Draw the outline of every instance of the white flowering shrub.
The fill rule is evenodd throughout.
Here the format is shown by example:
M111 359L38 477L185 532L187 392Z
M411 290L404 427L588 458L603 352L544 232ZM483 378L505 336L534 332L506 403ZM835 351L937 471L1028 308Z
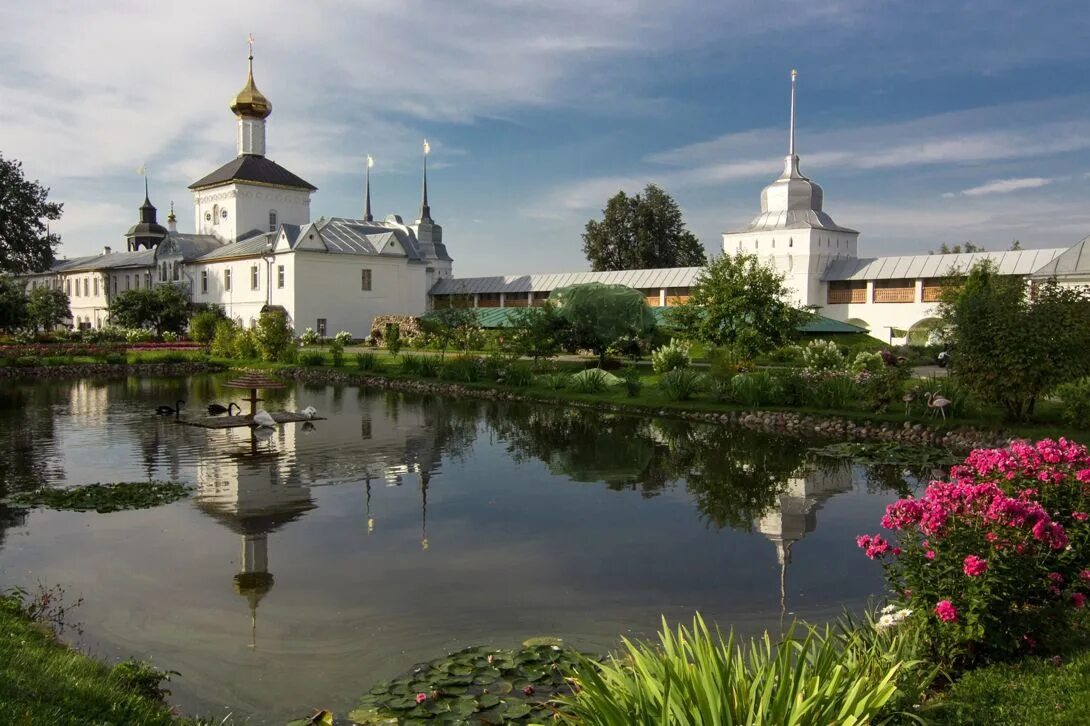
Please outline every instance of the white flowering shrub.
M819 339L812 341L802 349L802 358L804 367L811 371L825 371L842 369L846 367L846 361L838 346L831 341Z
M686 342L674 338L666 345L659 348L651 353L652 365L655 373L661 375L673 370L688 367L691 359L690 352L690 345Z
M343 346L347 346L352 342L353 338L352 334L347 331L340 331L334 336L334 340L339 343Z
M301 344L305 346L313 346L319 344L321 338L312 328L307 327L299 339Z

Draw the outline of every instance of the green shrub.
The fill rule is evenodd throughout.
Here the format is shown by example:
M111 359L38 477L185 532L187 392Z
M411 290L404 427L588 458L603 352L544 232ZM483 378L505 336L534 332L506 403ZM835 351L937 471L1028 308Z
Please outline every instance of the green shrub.
M876 373L888 367L880 354L876 352L858 352L854 358L850 366L852 373L860 373L865 372L872 373Z
M129 329L125 331L125 342L132 344L150 342L155 339L154 333L152 331L141 329Z
M484 359L483 366L483 376L487 379L496 380L502 377L509 364L509 358L498 354L491 354Z
M422 355L420 357L418 374L423 377L432 378L439 376L442 364L442 359L432 355Z
M779 403L783 391L778 380L766 371L752 371L738 374L731 379L732 397L735 401L745 406L754 407L765 405L774 405Z
M13 366L21 368L30 368L39 367L43 364L41 358L37 356L19 356L13 360Z
M297 346L291 345L282 350L278 355L276 359L277 362L287 364L295 364L298 359L299 350Z
M539 376L538 379L539 384L550 389L555 391L565 388L568 384L571 376L562 372L554 371Z
M707 390L712 400L718 403L724 403L730 401L733 397L733 387L731 378L714 377L710 376L707 379Z
M903 675L917 667L911 638L866 635L861 628L821 629L793 625L781 639L768 635L748 643L737 640L733 634L711 633L698 613L690 630L681 625L673 632L664 621L657 644L624 641L623 651L600 662L585 659L577 669L578 690L560 699L559 715L564 722L592 726L647 726L667 724L863 724L886 722L902 694L897 685Z
M266 361L274 361L279 360L285 350L295 345L293 329L288 323L284 313L277 311L268 311L260 314L257 326L253 331L253 336L262 359Z
M786 345L767 353L764 357L769 363L795 365L801 365L803 362L802 348L797 345Z
M304 350L299 353L298 358L299 363L304 366L323 366L325 361L324 356L320 351L310 350Z
M1074 427L1085 429L1090 428L1090 376L1073 382L1063 384L1057 387L1055 393L1062 403L1061 414L1065 422Z
M891 406L897 407L902 405L905 392L905 385L910 377L910 369L906 366L893 366L883 365L874 372L866 371L860 373L857 378L862 394L862 399L865 407L869 410L879 412L888 410Z
M659 379L659 387L670 400L679 401L686 401L704 389L704 376L695 370L688 368L676 368L661 375Z
M343 364L344 354L344 345L335 339L330 342L329 349L332 365L335 367L339 367Z
M350 345L353 341L353 337L351 333L347 331L339 331L334 337L334 341L340 343L342 347Z
M680 368L686 368L690 365L691 359L690 351L691 347L689 343L675 338L666 345L659 348L651 353L652 366L655 373L661 375Z
M579 393L600 393L605 391L611 384L611 379L618 380L617 377L598 368L591 368L580 372L571 376L568 382L570 389Z
M859 398L860 390L853 376L845 371L825 370L827 371L803 377L808 382L805 388L804 403L808 406L824 409L844 409Z
M232 357L247 360L255 359L259 357L257 336L253 330L238 329L235 334L232 343Z
M529 365L519 362L513 362L508 365L500 380L504 384L516 387L525 387L531 384L533 378L533 374Z
M178 341L180 337L178 333L171 331L163 331L161 338L163 342L172 343Z
M980 409L980 403L976 393L967 385L957 373L945 376L930 375L923 385L924 392L930 392L937 396L941 395L951 402L946 408L947 417L960 417L972 415ZM922 396L919 402L925 404Z
M622 379L627 397L637 397L641 392L643 383L640 374L639 369L634 365L629 365L621 369L620 374L620 378Z
M444 379L472 383L482 379L484 372L484 363L481 358L473 356L459 356L447 360L442 366L439 373L440 377Z
M230 358L234 356L234 338L239 329L235 322L226 318L222 318L215 323L213 336L211 341L210 352L217 357Z
M362 371L373 371L377 366L378 362L377 357L374 353L368 352L364 352L362 353L356 353L356 359L357 367Z
M423 355L413 354L406 354L401 356L400 363L400 371L406 375L416 376L420 375L421 363L424 357Z
M226 318L221 308L215 306L196 313L189 321L189 337L194 341L204 345L209 345L214 338L217 325Z
M802 350L802 359L803 365L807 370L816 371L836 370L844 368L846 361L838 346L833 342L821 339L817 339L809 342Z
M387 348L391 355L397 356L402 346L400 326L396 323L387 323L384 337Z

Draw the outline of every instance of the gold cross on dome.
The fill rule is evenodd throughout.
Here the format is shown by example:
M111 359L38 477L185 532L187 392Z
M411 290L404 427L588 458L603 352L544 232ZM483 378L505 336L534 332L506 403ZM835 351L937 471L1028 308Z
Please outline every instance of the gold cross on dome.
M249 52L250 56L252 56L254 41L254 37L252 33L247 35L247 40L249 48Z

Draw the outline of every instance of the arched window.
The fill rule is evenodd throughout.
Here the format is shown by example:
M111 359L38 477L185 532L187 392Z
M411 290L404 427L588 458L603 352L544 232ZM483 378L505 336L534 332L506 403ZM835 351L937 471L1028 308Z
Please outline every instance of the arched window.
M219 220L220 216L219 211L218 204L213 206L212 221L213 225L218 225Z
M268 218L269 222L269 232L275 232L277 228L277 210L270 210Z

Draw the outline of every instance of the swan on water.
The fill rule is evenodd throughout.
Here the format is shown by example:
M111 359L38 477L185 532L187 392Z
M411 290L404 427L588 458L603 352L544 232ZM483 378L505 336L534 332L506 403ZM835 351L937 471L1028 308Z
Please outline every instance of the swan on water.
M158 406L155 410L156 414L161 415L179 415L185 404L185 400L178 400L176 403L176 407L172 407L165 405Z
M254 415L252 419L253 424L258 427L269 428L275 427L277 424L274 418L265 410L259 410Z
M312 406L307 406L307 407L297 412L303 416L307 419L312 419L316 417L318 413L316 408Z
M232 408L238 409L241 414L241 408L234 402L230 402L226 407L220 404L216 403L209 404L207 408L209 415L215 415L226 414L230 415Z

